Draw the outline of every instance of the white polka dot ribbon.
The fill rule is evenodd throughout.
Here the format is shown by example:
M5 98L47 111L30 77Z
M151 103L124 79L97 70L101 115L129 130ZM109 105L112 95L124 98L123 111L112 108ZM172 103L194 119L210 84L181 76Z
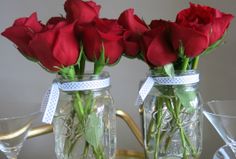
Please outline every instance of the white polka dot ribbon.
M69 82L62 83L58 82L60 81L54 80L52 85L51 87L46 93L44 97L42 102L41 109L42 113L44 111L42 122L49 124L51 124L55 113L59 98L60 92L60 90L65 91L80 91L98 89L105 88L110 86L110 78L106 78L104 79L100 79L88 81Z
M193 74L185 75L181 76L167 77L148 77L144 83L139 91L139 94L137 98L136 103L135 105L140 106L143 102L150 91L156 82L157 85L182 85L191 84L199 82L199 74L197 73Z

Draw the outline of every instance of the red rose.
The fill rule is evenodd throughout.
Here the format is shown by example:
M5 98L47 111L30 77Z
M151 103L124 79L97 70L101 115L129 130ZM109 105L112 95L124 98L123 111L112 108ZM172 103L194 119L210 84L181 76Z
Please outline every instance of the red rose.
M81 36L86 57L91 61L96 61L101 56L101 52L104 45L105 57L109 64L113 64L118 61L121 56L123 52L122 37L122 29L120 25L119 26L116 20L101 19L97 19L94 25L86 26L81 29Z
M32 39L36 33L40 32L43 28L43 26L37 19L37 15L38 14L34 13L29 17L26 17L17 19L12 26L8 28L3 32L1 34L10 40L14 43L15 43L20 52L25 56L28 57L35 59L35 55L33 54L31 49L28 47L29 43Z
M126 29L132 32L134 32L138 34L141 34L148 30L148 28L144 21L140 19L137 15L134 15L134 9L128 9L121 13L121 14L118 20L118 23L124 27Z
M156 20L151 23L154 24L155 22L155 27L151 30L143 34L143 38L142 42L145 59L149 64L150 65L155 67L162 66L168 64L177 60L177 55L173 48L172 49L172 45L170 42L170 22L168 22L161 20Z
M128 9L121 13L121 14L118 20L118 23L123 26L126 30L125 34L124 32L123 41L126 55L133 57L135 57L140 50L139 43L140 43L141 35L148 30L148 26L146 25L144 21L143 21L136 15L134 15L134 9Z
M78 20L78 23L81 24L90 23L96 18L98 18L100 9L101 7L94 2L92 1L88 1L86 2L82 0L67 0L64 5L64 8L66 12L66 17L69 21L73 22L74 20Z
M187 57L195 57L202 53L208 46L209 45L209 41L207 36L199 31L195 30L194 29L182 26L175 23L171 23L171 41L172 45L177 52L179 48L182 45L184 48L184 52Z
M47 69L51 71L57 71L60 69L58 68L66 67L72 65L73 65L77 62L79 55L79 48L76 37L75 38L74 31L74 24L68 24L65 22L59 22L58 24L53 27L52 26L48 27L46 31L36 34L29 44L29 46L41 64Z
M207 36L199 31L195 30L194 29L179 25L179 24L171 22L165 22L161 20L161 24L159 20L155 20L151 22L150 27L150 28L154 29L155 28L160 28L165 29L163 28L169 27L169 37L170 45L174 48L175 52L178 52L179 47L182 45L183 45L185 54L187 57L194 57L198 55L204 51L208 46L208 40Z
M190 3L190 8L182 10L182 11L178 13L176 20L176 21L179 25L191 28L204 34L209 38L209 45L213 44L215 42L221 38L224 34L230 23L233 18L233 15L220 12L219 10L206 6Z

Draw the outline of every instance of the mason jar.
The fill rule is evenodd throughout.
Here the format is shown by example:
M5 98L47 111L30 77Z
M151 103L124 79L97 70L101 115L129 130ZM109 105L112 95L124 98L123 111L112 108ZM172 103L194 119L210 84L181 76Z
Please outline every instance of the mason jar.
M56 155L58 159L80 159L78 158L87 159L115 159L116 143L116 122L115 109L113 105L113 100L110 91L110 84L103 86L99 87L97 81L108 80L110 75L106 72L101 73L103 74L97 75L89 74L85 74L81 76L78 76L76 80L70 81L59 78L57 79L60 84L73 84L75 83L84 85L82 90L66 91L61 90L58 106L54 117L53 124L53 128L55 136L55 149ZM87 87L85 86L91 84L95 86L91 89L91 85Z
M146 158L151 159L194 159L199 158L202 150L202 108L203 104L201 96L199 92L198 87L199 80L192 80L198 77L198 72L194 70L190 70L184 72L176 73L173 77L169 77L164 75L150 73L149 77L153 79L155 83L145 99L143 103L143 117L144 139Z

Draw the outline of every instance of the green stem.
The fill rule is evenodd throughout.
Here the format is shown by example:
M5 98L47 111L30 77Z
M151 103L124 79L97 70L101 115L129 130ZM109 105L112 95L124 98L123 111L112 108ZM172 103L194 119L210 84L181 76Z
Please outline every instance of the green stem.
M172 105L172 100L171 98L167 98L166 101L166 105L168 109L172 116L172 118L170 122L171 128L171 129L168 133L168 137L166 138L165 147L165 151L166 153L168 149L171 142L172 136L176 131L177 130L176 125L175 127L177 117L176 116L175 112L173 108L174 108Z
M105 65L100 65L95 62L94 65L94 74L97 75L101 73L102 72Z
M149 124L147 134L147 138L146 136L147 139L146 140L148 146L150 141L151 140L153 135L155 132L155 121L152 117L151 120Z
M175 100L178 100L174 103L176 103L175 112L177 125L179 129L181 142L182 142L183 152L184 150L183 155L183 159L187 159L187 148L185 138L185 134L184 130L182 126L182 122L180 118L181 104L179 100L177 99Z
M89 144L86 140L85 143L85 144L83 152L83 158L86 159L88 154L90 144L89 146Z
M185 134L184 134L186 141L187 145L189 146L192 153L192 156L196 158L197 156L197 152L194 148L194 147L191 143L189 137Z
M76 112L78 118L81 123L83 123L84 117L84 108L83 108L79 92L75 92L73 95L73 106Z
M79 75L83 75L85 70L86 58L84 54L83 54L81 58L80 65L79 69L80 67L79 71Z
M185 132L184 128L182 126L182 122L180 118L180 115L184 108L181 103L179 99L177 98L176 97L175 105L177 105L177 108L175 110L178 123L177 123L179 128L181 139L184 151L183 155L184 159L187 158L187 151L189 148L191 152L191 156L196 157L197 157L197 152L191 142L189 138ZM199 56L195 58L194 61L193 65L193 69L196 69L197 67L198 62L199 60Z
M180 134L181 139L184 152L183 155L183 159L187 159L187 153L188 147L191 151L191 156L196 157L197 155L197 153L190 141L184 130L184 128L182 126L182 122L179 116L181 113L181 104L179 100L178 99L177 106L178 108L176 109L177 123L179 128Z
M180 115L181 106L181 102L177 99L176 103L175 101L176 105L175 110L176 114L176 118L178 129L179 127L181 142L182 142L183 152L184 150L183 155L183 159L187 159L187 148L185 138L185 134L184 130L182 126L182 122L179 115Z
M201 56L198 56L194 58L192 66L192 69L197 69L200 57Z
M184 60L182 66L182 71L184 71L188 69L189 63L189 58L184 58Z
M154 154L154 159L158 159L160 144L161 131L162 119L163 112L162 111L163 106L163 102L162 98L159 98L157 102L157 107L156 111L158 111L155 117L156 117L156 124L155 122L157 130L155 138L156 139L156 143L155 146L156 146Z
M179 128L180 134L181 139L184 152L183 153L183 159L187 159L187 148L185 138L185 133L183 128L182 127L181 123L178 124Z
M95 156L95 159L106 159L105 156L104 151L102 147L103 146L98 146L96 147L97 148L93 147L93 152Z
M174 110L174 106L172 106L172 99L171 98L167 98L166 101L166 105L168 109L171 113L171 114L173 117L173 119L176 119L176 115Z
M92 91L88 91L90 92L85 96L88 96L88 99L86 101L84 111L87 116L91 113L92 107L93 106L95 101L94 102L93 93Z

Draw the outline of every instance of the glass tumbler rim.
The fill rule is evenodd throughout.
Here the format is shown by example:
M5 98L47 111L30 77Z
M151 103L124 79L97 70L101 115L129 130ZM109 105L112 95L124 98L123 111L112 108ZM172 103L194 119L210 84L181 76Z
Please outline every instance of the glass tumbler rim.
M218 102L235 102L236 105L236 99L226 99L222 100L214 99L209 101L208 101L203 108L203 114L204 112L210 114L214 116L226 118L236 119L236 114L234 115L228 115L217 113L211 112L207 110L206 111L206 107L210 107L210 104Z
M14 120L21 119L32 116L39 115L43 112L39 111L35 111L33 112L32 112L28 114L16 116L12 116L0 118L0 122L3 121L10 120Z

